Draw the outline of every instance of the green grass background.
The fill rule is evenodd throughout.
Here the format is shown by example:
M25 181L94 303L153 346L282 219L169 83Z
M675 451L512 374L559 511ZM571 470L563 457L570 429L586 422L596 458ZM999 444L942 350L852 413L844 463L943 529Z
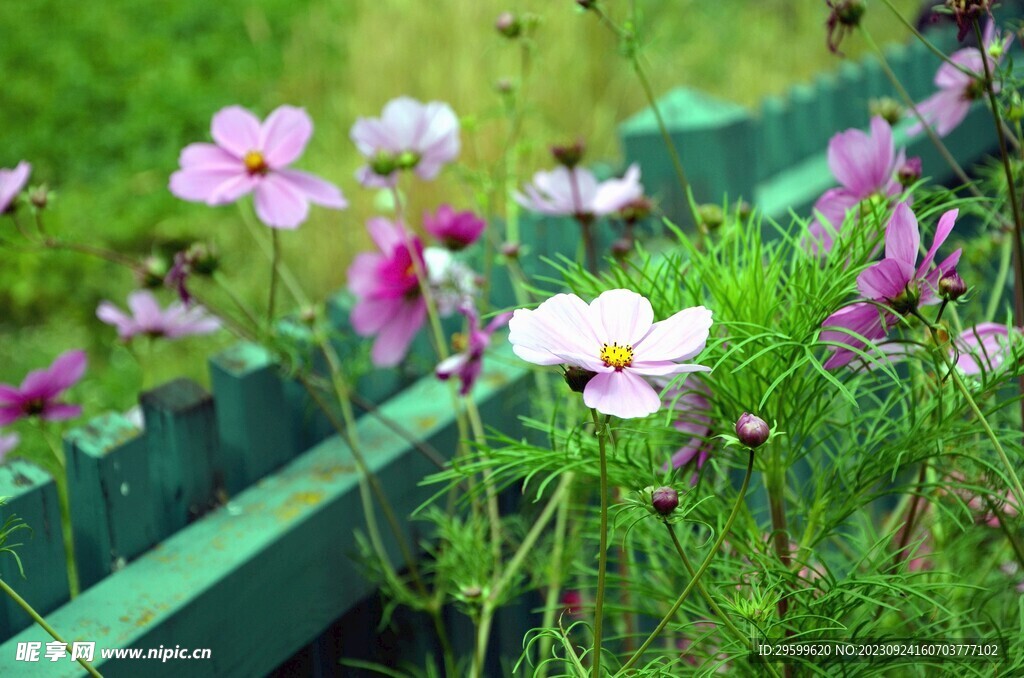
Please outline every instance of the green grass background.
M491 28L499 11L532 12L539 16L533 74L525 89L530 103L523 131L534 144L524 168L547 167L546 145L582 135L589 143L589 159L617 159L616 124L645 105L639 85L609 32L567 0L436 0L429 2L406 0L174 0L106 0L92 4L42 0L0 3L0 167L12 167L22 158L34 163L31 184L48 183L58 196L45 218L49 229L65 238L106 245L141 256L161 240L181 236L213 238L225 253L226 273L254 303L265 303L266 265L233 207L212 208L175 200L165 188L183 145L208 138L209 119L218 108L238 102L263 116L282 102L307 107L317 126L313 139L298 165L340 184L353 205L344 213L317 209L299 232L284 234L286 257L308 289L318 296L343 286L349 259L367 243L362 223L373 210L373 195L359 188L352 175L360 163L348 138L348 129L359 115L377 115L385 101L401 94L450 102L459 114L477 119L473 133L464 133L464 161L481 168L499 156L505 133L504 123L491 120L500 103L493 84L501 77L518 77L519 51ZM205 356L232 340L225 335L151 347L144 359L145 375L136 360L93 315L103 297L121 302L134 283L128 272L69 253L40 253L0 248L0 382L15 381L69 347L87 347L93 365L74 395L87 404L87 415L132 405L139 387L181 374L205 381ZM840 62L825 49L825 4L810 0L637 0L642 12L649 74L657 92L685 84L749 106ZM444 200L468 206L467 194L451 176L418 186L413 213ZM877 41L906 40L904 30L879 3L871 3L867 21ZM624 0L606 0L607 12L622 17L630 4ZM843 48L855 58L864 48L855 35ZM10 221L0 219L1 236L12 236ZM915 0L897 2L910 15L918 5Z

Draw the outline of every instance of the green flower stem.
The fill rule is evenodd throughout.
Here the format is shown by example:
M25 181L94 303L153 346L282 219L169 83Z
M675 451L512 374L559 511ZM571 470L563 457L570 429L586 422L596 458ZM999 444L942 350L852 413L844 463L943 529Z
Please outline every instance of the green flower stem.
M749 455L746 473L735 503L725 525L704 561L691 580L672 606L669 611L640 647L623 666L618 675L622 674L635 665L654 641L660 635L682 605L690 593L697 585L727 536L745 501L745 496L753 470L755 450L749 450Z
M570 503L569 496L558 503L555 521L554 536L546 596L541 628L550 628L554 626L555 616L558 611L559 595L562 590L562 563L565 544ZM552 642L551 636L545 635L541 637L538 655L539 664L535 678L547 678L548 665L544 660L550 653ZM566 494L570 493L574 475L573 472L567 472L562 480L567 483Z
M595 611L593 655L591 676L596 678L600 675L603 623L603 612L606 583L608 527L608 494L607 463L606 454L609 416L602 422L596 410L591 408L591 413L596 429L599 447L601 510L600 515L600 536L598 578Z
M294 300L302 306L310 306L310 301L290 269L277 259L277 263L274 267L282 282L288 289ZM272 243L268 243L266 238L262 237L260 231L262 227L253 220L252 210L244 208L239 202L242 219L257 245L264 253L271 262L275 261Z
M271 231L271 272L269 285L269 289L267 313L267 321L268 325L272 325L274 315L275 301L279 267L281 255L278 229L274 228Z
M930 51L943 61L965 74L974 76L974 74L961 65L953 61L941 50L932 43L910 22L906 19L892 3L891 0L882 0L883 2L903 25L910 30L915 37Z
M0 588L19 606L32 618L35 623L43 629L55 640L67 646L68 652L72 653L72 646L60 636L36 610L16 592L0 577ZM80 664L88 673L96 678L102 678L101 675L91 663L83 658L76 659Z
M80 594L80 584L77 570L68 487L66 460L59 437L56 441L49 435L43 420L38 419L37 423L41 435L51 450L53 457L53 476L55 483L61 520L61 529L65 554L70 597L75 598Z

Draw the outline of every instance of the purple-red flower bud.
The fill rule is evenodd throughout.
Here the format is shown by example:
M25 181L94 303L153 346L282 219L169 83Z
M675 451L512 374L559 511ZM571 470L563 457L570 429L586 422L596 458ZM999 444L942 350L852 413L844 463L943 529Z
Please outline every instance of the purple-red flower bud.
M571 144L552 146L550 150L555 160L566 168L571 169L580 163L586 151L586 147L584 141L580 139Z
M751 449L756 448L760 446L767 441L770 435L770 429L767 423L762 419L749 413L744 412L737 421L735 429L738 438L741 443Z
M515 259L519 257L520 253L520 247L519 243L509 242L505 242L500 247L500 253L505 257L511 259Z
M908 187L917 181L922 175L922 165L920 157L915 156L907 159L897 170L897 177L900 183L904 187Z
M949 301L955 301L966 293L967 289L966 284L955 269L944 274L938 281L938 289L940 296Z
M633 249L634 245L632 239L628 237L622 237L615 240L610 247L612 255L618 260L625 259Z
M456 212L448 205L441 205L434 215L424 214L423 221L425 230L441 242L449 250L458 251L476 242L486 227L486 222L471 211Z
M670 487L664 486L656 489L652 495L652 504L654 508L660 515L665 516L669 515L678 507L679 501L678 491Z

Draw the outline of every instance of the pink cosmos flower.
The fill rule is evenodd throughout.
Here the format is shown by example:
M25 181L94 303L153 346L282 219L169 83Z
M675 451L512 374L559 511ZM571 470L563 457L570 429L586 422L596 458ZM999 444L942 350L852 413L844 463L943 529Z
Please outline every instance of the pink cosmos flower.
M575 294L558 294L543 302L535 310L517 309L509 323L509 340L520 358L537 365L568 365L595 373L585 386L583 393L585 405L605 414L626 418L642 417L656 412L662 404L658 393L644 377L661 377L691 372L708 372L711 368L681 361L692 359L704 349L712 322L712 312L703 307L686 308L665 320L655 323L650 302L641 295L624 288L604 292L588 305Z
M166 309L162 309L153 293L148 290L138 290L128 295L128 307L131 313L127 314L110 302L104 301L97 307L97 317L103 322L116 328L120 339L127 341L137 336L163 337L169 339L176 339L184 336L208 334L220 329L221 323L217 318L212 316L201 306L188 307L180 301L172 302Z
M857 333L874 342L884 338L890 327L898 322L897 315L878 307L884 305L901 314L908 313L921 304L938 303L937 288L938 279L946 272L955 268L962 252L958 249L935 268L930 270L937 250L946 240L954 225L959 210L949 210L940 217L932 245L921 264L917 265L920 234L916 217L907 203L900 203L895 209L887 227L885 243L885 258L862 272L858 278L858 289L867 301L855 303L832 314L822 324L821 340L838 342L862 351L866 343L840 328ZM824 365L826 369L838 368L851 362L857 355L854 351L840 347L831 347L834 352Z
M979 324L962 332L955 341L958 354L956 366L966 375L975 375L996 370L1003 364L1010 348L1010 339L1009 330L1005 325L989 322ZM1020 332L1015 328L1015 335Z
M640 168L634 162L621 179L610 179L599 183L591 171L580 167L567 168L562 165L549 172L541 171L535 173L532 183L524 186L524 193L516 193L514 197L519 204L526 208L539 213L552 216L597 217L614 213L642 198L644 189L640 182Z
M3 462L7 454L17 447L20 441L20 436L16 433L4 434L0 433L0 463Z
M179 158L181 168L170 177L170 191L181 199L215 205L231 203L253 192L256 214L263 223L274 228L295 229L307 219L310 202L329 208L344 209L348 204L338 187L318 177L289 167L302 154L313 130L312 121L304 109L281 105L262 123L249 111L239 106L232 106L219 110L212 119L211 134L216 144L194 143L184 147Z
M441 242L446 248L457 251L462 249L476 242L486 227L486 222L471 211L456 212L448 205L441 205L433 216L424 212L423 222L425 230Z
M468 336L464 339L465 345L464 349L444 360L436 366L435 373L440 380L446 380L455 374L461 381L460 395L464 396L470 393L482 369L483 356L494 332L507 324L512 315L511 312L502 313L492 319L488 325L481 330L479 316L475 307L468 303L459 309L466 318L469 326Z
M711 419L709 415L711 407L709 400L710 391L704 381L692 376L687 382L688 390L670 389L662 396L666 407L674 407L679 416L673 423L674 428L685 435L691 436L687 442L673 454L668 465L677 469L694 462L694 472L690 481L691 486L695 486L699 479L699 473L710 456L711 447L707 439L710 433Z
M871 118L870 135L858 129L849 129L833 136L829 143L827 156L829 168L842 186L827 190L813 206L815 217L809 228L808 246L814 251L823 254L831 250L835 237L843 225L847 213L862 201L876 195L888 198L898 194L902 189L896 172L904 165L905 150L900 149L898 153L894 150L892 131L888 123L880 116Z
M31 371L24 379L19 387L0 383L0 426L7 425L15 421L36 416L42 419L53 421L65 420L81 415L82 406L59 402L58 398L82 378L88 361L83 350L73 350L60 354L48 368Z
M368 164L357 171L356 178L363 186L381 188L394 186L401 170L412 170L423 180L433 180L444 165L454 160L460 152L459 121L451 106L441 102L422 103L409 97L400 97L386 103L380 118L358 118L350 132L350 137L361 154L368 160Z
M13 169L6 169L0 168L0 215L10 209L16 196L20 193L26 184L31 171L31 166L27 161L22 161Z
M424 266L423 247L419 239L406 231L404 225L381 218L368 220L367 229L380 252L358 254L348 270L348 288L358 300L349 316L354 329L359 336L376 336L371 353L373 364L380 367L396 365L403 359L413 338L425 321L427 309L419 287L413 256Z
M945 137L966 118L973 103L985 95L983 83L985 67L982 52L976 47L967 47L952 54L950 58L951 63L943 62L935 74L934 83L939 90L917 106L918 111L939 137ZM1004 45L999 46L1000 40L994 29L995 22L989 21L983 41L985 56L989 63L989 69L994 72L1013 39L1012 33ZM906 131L911 137L923 131L923 126L912 111L908 113L917 121ZM995 45L998 50L998 58L993 58L989 50ZM951 64L956 64L975 76L970 75Z

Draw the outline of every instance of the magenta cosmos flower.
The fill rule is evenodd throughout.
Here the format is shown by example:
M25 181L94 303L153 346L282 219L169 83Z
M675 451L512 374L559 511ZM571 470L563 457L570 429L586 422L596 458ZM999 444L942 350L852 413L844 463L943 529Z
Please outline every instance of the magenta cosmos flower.
M427 309L419 287L413 256L424 266L423 247L419 239L407 231L403 225L393 223L381 217L368 220L367 229L380 252L358 254L348 270L348 287L357 300L350 317L353 328L361 336L376 336L371 353L373 364L380 367L393 366L399 363L405 355L412 340L425 321Z
M82 406L59 402L58 398L82 378L88 361L83 350L72 350L62 354L46 369L32 371L24 379L19 387L0 383L0 427L21 419L37 416L42 419L55 421L68 419L81 415Z
M4 169L0 168L0 214L9 210L12 206L14 200L27 183L31 170L31 166L28 162L22 161L13 169Z
M218 319L208 314L202 306L188 307L180 301L172 302L166 309L162 309L153 293L148 290L139 290L129 294L127 304L131 314L127 314L110 302L104 301L97 307L97 317L103 322L116 328L120 338L126 341L138 336L160 337L174 339L190 335L209 334L219 329L221 325Z
M884 305L901 314L909 313L920 305L940 302L937 293L938 279L946 272L955 268L962 251L958 249L932 270L935 253L948 237L955 223L959 210L949 210L940 217L932 245L919 266L917 261L920 238L919 226L915 215L906 203L901 203L896 207L887 227L885 243L885 258L862 272L857 281L859 291L867 301L855 303L838 311L827 318L822 325L825 329L820 336L821 340L841 343L855 349L863 350L866 343L844 330L852 331L874 342L886 338L889 328L899 320L893 313L880 307ZM824 365L828 370L846 365L856 357L856 352L842 347L832 347L833 353Z
M560 166L551 171L540 171L535 174L531 184L524 186L523 193L516 193L514 197L520 205L535 212L551 216L596 217L614 213L642 198L644 189L640 181L640 167L633 163L621 179L610 179L599 183L591 171L578 167L568 168Z
M409 97L400 97L386 103L380 118L358 118L349 135L359 151L369 162L357 171L356 178L363 186L381 188L394 186L401 170L412 170L423 180L433 180L444 165L454 160L460 152L459 121L449 104L438 102L422 103Z
M450 250L458 251L476 242L483 232L486 226L486 222L471 211L455 212L451 206L442 204L432 216L429 212L424 213L423 221L424 229Z
M588 305L575 294L559 294L543 302L536 310L516 309L509 325L509 339L520 358L537 365L567 365L596 373L586 384L583 393L585 405L602 413L623 418L643 417L656 412L662 404L658 392L645 378L669 376L689 372L708 372L710 368L680 361L692 359L704 349L712 322L712 312L703 307L686 308L665 320L655 323L650 302L640 294L624 289L605 291Z
M966 118L974 102L985 96L983 81L985 68L982 52L976 47L969 47L957 51L950 56L951 63L942 62L933 79L938 91L917 106L918 112L939 137L945 137ZM994 22L990 21L986 30L983 43L990 70L994 71L1012 41L1012 34L1003 45L994 31ZM909 136L917 135L924 130L922 124L911 111L909 115L917 121L906 131ZM992 58L990 50L995 45L999 58Z
M991 372L1001 367L1011 350L1010 329L998 323L981 323L962 332L955 341L957 352L956 365L965 375L977 375L983 372ZM1020 331L1014 328L1014 334L1018 335Z
M442 361L436 368L435 375L443 381L457 375L461 383L460 396L469 394L482 370L483 357L494 332L507 324L513 313L509 312L500 314L492 319L487 326L481 329L479 316L474 306L467 304L460 308L460 312L466 317L468 325L468 333L463 340L465 345L459 352Z
M312 120L303 109L290 106L277 107L263 123L249 111L238 105L219 110L213 118L210 132L216 144L194 143L184 148L180 156L181 169L171 175L170 191L181 199L215 205L231 203L253 192L256 214L263 223L274 228L295 229L308 218L309 202L340 210L348 205L338 187L320 178L288 167L302 154L313 130Z
M833 136L829 143L827 157L830 170L841 186L826 191L814 204L814 219L809 228L809 247L814 251L823 254L831 250L836 236L842 227L848 212L863 201L875 196L887 198L898 194L902 189L896 173L904 164L905 153L902 149L897 153L894 149L892 130L883 118L876 116L871 119L870 134L858 129L850 129Z

